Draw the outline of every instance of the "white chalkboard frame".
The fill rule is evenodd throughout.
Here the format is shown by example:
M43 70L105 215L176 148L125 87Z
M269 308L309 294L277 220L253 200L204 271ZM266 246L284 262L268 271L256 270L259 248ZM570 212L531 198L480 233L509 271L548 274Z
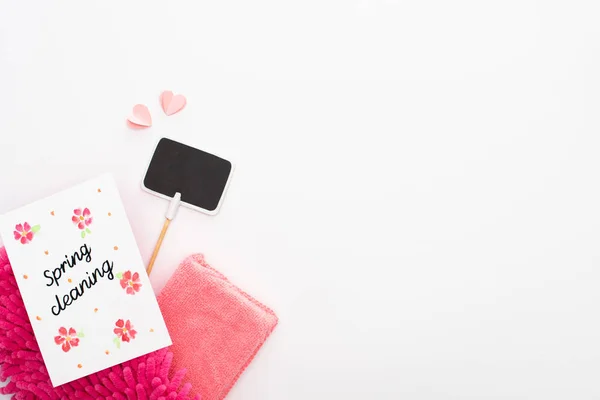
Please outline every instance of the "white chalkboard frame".
M218 214L222 205L235 170L235 165L231 160L211 151L210 153L218 157L226 159L231 163L231 169L222 194L217 206L214 210L208 210L186 202L181 201L181 206L209 215L213 216ZM175 139L167 136L162 136L157 141L150 156L141 181L142 190L165 200L172 200L172 197L150 189L145 186L144 179L147 173L156 150L160 142L164 138L179 142ZM201 150L208 152L207 150L203 149Z

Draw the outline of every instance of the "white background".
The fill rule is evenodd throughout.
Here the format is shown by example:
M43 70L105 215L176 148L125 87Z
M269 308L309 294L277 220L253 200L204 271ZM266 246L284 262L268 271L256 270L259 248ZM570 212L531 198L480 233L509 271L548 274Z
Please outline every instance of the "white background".
M0 213L107 171L115 174L143 257L148 260L168 203L141 191L140 180L156 140L166 135L234 160L237 168L221 213L214 218L183 209L171 228L151 279L158 291L183 257L199 251L231 280L277 311L281 323L228 397L232 400L379 399L599 399L600 320L598 316L600 268L600 113L600 4L596 1L442 1L359 0L138 2L21 2L0 0ZM158 95L166 88L187 95L189 106L181 113L167 118L158 107ZM149 105L155 125L146 131L131 131L124 119L136 102Z

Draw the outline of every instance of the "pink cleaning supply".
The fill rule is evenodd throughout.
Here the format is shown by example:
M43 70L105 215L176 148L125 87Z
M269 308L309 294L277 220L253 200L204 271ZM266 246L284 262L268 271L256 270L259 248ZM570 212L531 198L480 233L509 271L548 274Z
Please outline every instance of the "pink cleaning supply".
M88 376L55 388L52 386L40 352L9 262L4 247L0 250L0 380L11 379L7 386L0 389L0 393L14 395L12 399L43 400L82 399L96 400L101 399L134 400L190 400L191 385L187 383L180 387L186 372L184 368L176 372L170 371L173 355L168 349L163 349ZM196 373L194 379L199 379ZM199 400L200 396L194 398Z
M188 257L178 268L158 297L158 301L171 336L173 343L170 349L174 354L173 363L176 368L186 368L193 387L193 391L202 395L202 400L220 400L224 398L276 326L278 319L272 311L229 282L226 277L214 269L199 254Z
M220 400L224 398L275 327L278 320L273 312L233 285L221 274L209 266L201 255L191 256L182 263L159 296L158 300L174 344L171 348L158 351L55 388L51 384L9 262L4 248L0 248L0 380L10 379L8 385L0 390L1 394L12 394L14 399L41 400L85 399L150 400L190 400L192 392L197 394L193 399ZM181 386L187 368L190 382Z

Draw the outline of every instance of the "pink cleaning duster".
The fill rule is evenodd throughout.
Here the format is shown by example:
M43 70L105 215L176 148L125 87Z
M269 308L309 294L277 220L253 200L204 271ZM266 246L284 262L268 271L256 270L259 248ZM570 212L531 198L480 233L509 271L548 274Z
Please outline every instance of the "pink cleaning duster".
M169 374L174 354L166 349L160 350L55 388L52 386L40 352L9 262L4 247L0 250L0 380L10 379L8 385L0 389L1 394L14 394L13 399L42 400L83 399L95 400L100 399L135 400L190 400L191 384L187 383L180 387L186 371L182 369L173 374ZM199 379L198 373L194 378ZM199 395L194 398L200 400Z

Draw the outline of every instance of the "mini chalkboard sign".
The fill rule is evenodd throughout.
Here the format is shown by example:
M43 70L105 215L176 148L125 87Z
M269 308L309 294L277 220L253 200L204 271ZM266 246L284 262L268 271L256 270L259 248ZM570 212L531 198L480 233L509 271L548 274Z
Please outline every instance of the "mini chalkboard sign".
M177 192L181 193L181 201L182 205L213 215L217 213L232 171L232 163L217 156L195 148L163 137L159 142L150 163L143 181L143 186L147 191L169 200L173 198Z
M160 197L171 201L163 228L147 270L149 275L171 220L175 217L179 204L213 216L218 213L220 207L234 167L231 162L207 152L166 138L161 138L156 148L145 175L142 186L145 190Z

